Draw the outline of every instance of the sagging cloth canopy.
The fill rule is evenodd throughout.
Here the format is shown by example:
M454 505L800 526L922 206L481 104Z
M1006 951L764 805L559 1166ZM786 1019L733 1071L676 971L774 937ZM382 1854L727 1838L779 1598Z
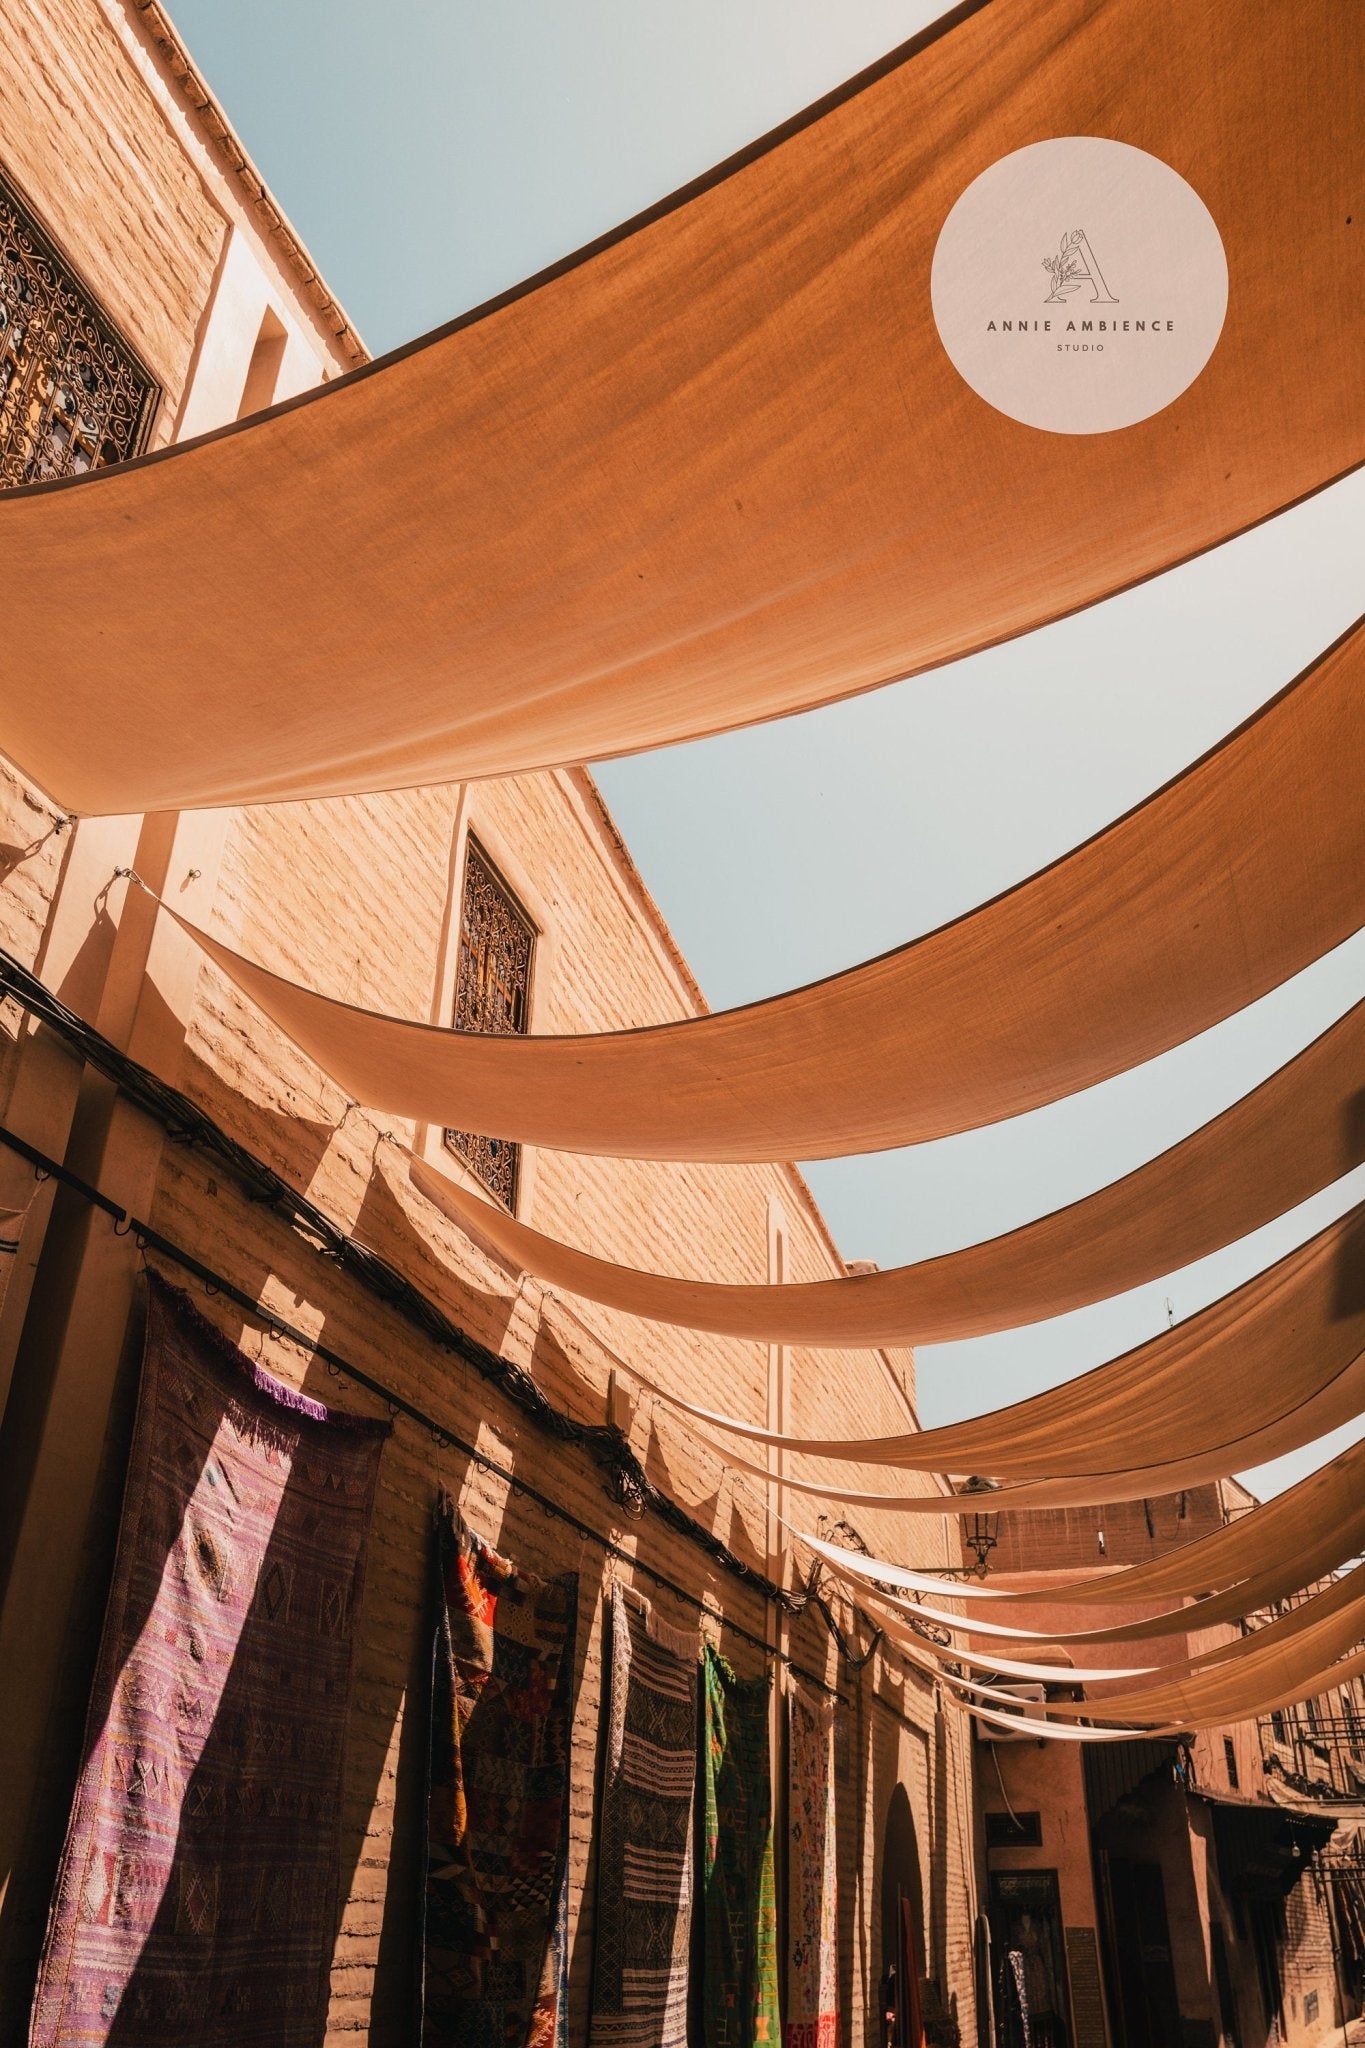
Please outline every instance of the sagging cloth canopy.
M1365 1351L1365 1205L1361 1203L1240 1287L1124 1354L1049 1390L959 1424L873 1438L818 1438L793 1435L707 1409L649 1381L653 1394L684 1414L748 1440L824 1458L929 1470L986 1472L993 1476L1078 1475L1215 1451L1285 1416L1332 1385ZM1177 1490L1143 1486L1144 1495ZM1009 1504L992 1493L991 1508Z
M290 981L166 909L230 978L359 1103L387 1114L592 1155L745 1163L834 1156L934 1139L1014 1116L1127 1070L1230 1016L1352 935L1365 917L1365 625L1358 624L1261 711L1158 793L1048 868L959 920L850 971L760 1003L647 1028L570 1036L504 1036L463 1032L356 1008Z
M506 774L652 747L833 701L1018 634L1147 578L1299 500L1365 459L1365 399L1357 358L1365 301L1357 216L1365 157L1365 46L1353 6L1322 0L1276 9L1243 0L996 0L957 13L779 132L596 246L410 347L249 423L80 481L8 492L0 504L0 603L10 644L43 648L43 687L7 693L0 747L60 805L83 814L245 804ZM1138 424L1085 439L1024 427L978 399L946 357L931 313L930 268L940 228L967 185L1004 155L1058 133L1111 138L1158 157L1192 185L1220 230L1230 275L1226 324L1207 368L1175 403ZM98 588L98 604L52 604L52 591Z
M1159 1598L1194 1598L1191 1604L1097 1628L1049 1634L1049 1641L1097 1644L1110 1641L1151 1639L1239 1620L1308 1585L1359 1555L1365 1543L1365 1445L1354 1446L1329 1465L1267 1503L1206 1536L1147 1562L1023 1592L945 1580L873 1555L863 1555L806 1533L802 1539L846 1578L965 1602L964 1626L971 1627L973 1614L1015 1629L1039 1606L1102 1605L1106 1611Z
M767 1342L819 1346L936 1344L1026 1325L1141 1285L1237 1240L1284 1213L1365 1160L1365 1118L1354 1112L1365 1064L1364 1001L1257 1088L1180 1143L1098 1192L993 1240L908 1266L805 1283L716 1283L627 1268L546 1236L418 1158L409 1167L416 1186L472 1236L541 1281L627 1313L710 1332Z

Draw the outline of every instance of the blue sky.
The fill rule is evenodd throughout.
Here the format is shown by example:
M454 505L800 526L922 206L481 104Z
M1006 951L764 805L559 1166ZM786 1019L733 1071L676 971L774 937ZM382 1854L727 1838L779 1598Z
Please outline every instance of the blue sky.
M827 711L601 768L599 777L637 859L715 1007L751 999L821 976L932 928L1028 874L1143 797L1243 719L1365 609L1365 478L1356 478L1197 563L1021 642ZM375 353L445 321L612 226L793 113L934 18L936 6L870 0L846 9L800 0L392 0L385 10L342 0L177 0L173 17L244 141ZM808 1173L846 1254L894 1264L990 1236L1102 1185L1205 1121L1295 1053L1365 991L1365 940L1355 940L1225 1026L1134 1073L1015 1122L905 1152L812 1165ZM1034 1329L920 1351L920 1405L929 1424L992 1407L1093 1365L1225 1292L1365 1194L1363 1172L1242 1244L1152 1286ZM1358 1431L1252 1477L1270 1492Z

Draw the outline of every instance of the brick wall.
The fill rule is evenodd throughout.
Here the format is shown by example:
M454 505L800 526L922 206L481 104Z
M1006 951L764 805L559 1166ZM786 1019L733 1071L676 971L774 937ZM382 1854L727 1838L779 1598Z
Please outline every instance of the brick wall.
M999 1517L998 1541L991 1567L1000 1572L1066 1571L1076 1575L1145 1562L1221 1527L1224 1520L1217 1486L1209 1485L1178 1494L1095 1507L1043 1509L1026 1516L1003 1514ZM981 1498L982 1509L989 1511L989 1496Z
M187 374L198 325L227 231L225 218L211 199L130 57L120 29L121 9L98 0L0 0L0 158L111 316L143 355L165 392L165 407L173 415Z

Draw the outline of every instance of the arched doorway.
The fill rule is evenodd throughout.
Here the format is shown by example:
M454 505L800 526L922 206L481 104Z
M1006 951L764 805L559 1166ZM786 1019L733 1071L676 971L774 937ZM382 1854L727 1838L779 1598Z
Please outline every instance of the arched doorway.
M884 1831L881 1876L881 2003L884 2048L925 2048L919 1985L926 1972L922 1875L916 1826L905 1786L898 1782L891 1795Z

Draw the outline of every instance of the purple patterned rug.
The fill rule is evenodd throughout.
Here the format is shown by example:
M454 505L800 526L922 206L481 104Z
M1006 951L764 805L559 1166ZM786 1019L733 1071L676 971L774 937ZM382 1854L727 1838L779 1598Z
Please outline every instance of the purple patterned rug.
M90 1707L86 1752L59 1873L31 2024L31 2048L317 2048L325 2031L337 1902L343 1751L354 1659L354 1632L378 1462L389 1424L331 1411L277 1382L228 1343L181 1295L152 1274L141 1386L114 1571Z

